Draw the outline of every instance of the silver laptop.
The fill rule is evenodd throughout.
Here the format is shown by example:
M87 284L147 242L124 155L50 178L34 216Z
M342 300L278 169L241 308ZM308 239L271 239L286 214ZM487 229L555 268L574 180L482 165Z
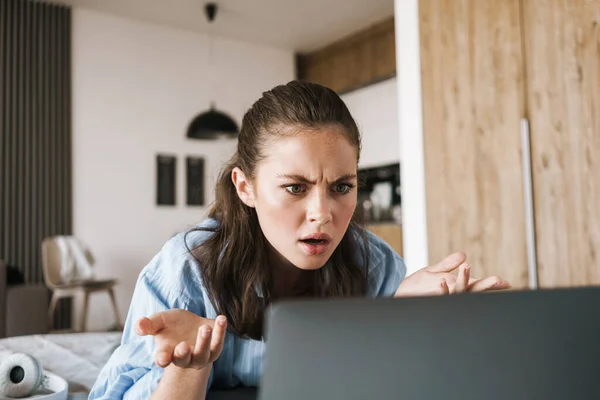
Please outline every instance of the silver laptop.
M267 319L265 366L258 394L260 400L352 399L487 400L505 399L518 400L600 399L600 288L503 292L406 299L362 299L298 301L274 305Z

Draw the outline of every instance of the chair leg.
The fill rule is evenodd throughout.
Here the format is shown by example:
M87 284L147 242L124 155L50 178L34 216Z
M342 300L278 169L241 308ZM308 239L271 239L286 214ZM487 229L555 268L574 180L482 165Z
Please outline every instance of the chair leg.
M83 302L80 316L81 321L80 332L85 332L86 330L87 315L88 303L89 292L85 291L84 294Z
M48 330L50 331L53 329L54 325L54 315L55 311L59 298L56 293L57 292L53 292L48 312L48 318L47 322L48 326Z
M123 328L117 306L116 300L113 289L111 287L108 291L111 301L115 315L116 324L116 328L119 329L123 329Z

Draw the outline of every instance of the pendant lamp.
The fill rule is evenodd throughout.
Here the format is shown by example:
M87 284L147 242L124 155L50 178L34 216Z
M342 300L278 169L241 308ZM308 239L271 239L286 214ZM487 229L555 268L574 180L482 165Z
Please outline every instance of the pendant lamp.
M236 138L238 134L239 130L237 123L228 115L221 111L217 110L215 103L212 102L209 110L203 112L194 117L190 123L187 130L187 137L193 139L199 139L210 140L220 138ZM205 13L209 23L214 21L218 9L216 3L207 3L205 6ZM209 38L210 42L210 53L209 57L211 62L211 73L212 71L212 38Z

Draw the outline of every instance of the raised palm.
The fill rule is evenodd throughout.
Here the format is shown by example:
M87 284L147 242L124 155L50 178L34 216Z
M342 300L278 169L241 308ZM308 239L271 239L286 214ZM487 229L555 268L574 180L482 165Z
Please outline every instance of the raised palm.
M222 350L227 323L225 317L219 316L216 320L203 318L189 311L181 309L171 309L138 320L135 328L137 333L142 336L150 335L154 337L156 348L155 363L164 368L171 363L183 368L191 368L200 369L211 364L218 358Z
M449 256L437 264L422 269L407 277L400 285L394 297L402 297L447 294L469 292L480 292L494 290L501 290L511 288L510 284L499 277L495 276L486 277L482 279L473 279L470 275L470 266L466 259L466 254L459 252ZM451 273L458 268L457 276Z

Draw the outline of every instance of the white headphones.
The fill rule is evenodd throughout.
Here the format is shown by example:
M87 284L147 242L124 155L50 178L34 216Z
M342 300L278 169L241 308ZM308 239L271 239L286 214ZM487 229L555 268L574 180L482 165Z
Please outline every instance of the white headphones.
M21 353L15 353L0 363L0 398L25 398L35 394L36 398L52 400L66 400L68 395L68 385L65 380L49 372L44 371L39 361L33 357L29 355ZM46 395L41 397L37 395Z

